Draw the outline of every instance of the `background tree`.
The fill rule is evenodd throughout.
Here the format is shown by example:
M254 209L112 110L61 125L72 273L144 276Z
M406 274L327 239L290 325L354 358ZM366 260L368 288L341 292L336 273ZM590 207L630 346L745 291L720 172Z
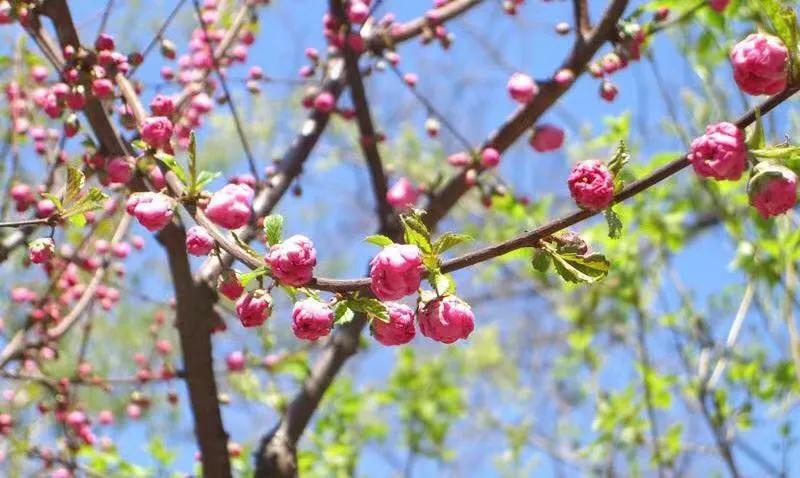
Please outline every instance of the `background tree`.
M0 466L6 476L632 476L794 476L800 468L795 446L800 349L796 323L800 234L794 212L800 156L794 137L799 125L791 106L800 78L795 3L772 0L545 1L415 0L256 1L202 0L129 1L0 0L0 74L5 94L0 179L0 250L4 293L0 350Z

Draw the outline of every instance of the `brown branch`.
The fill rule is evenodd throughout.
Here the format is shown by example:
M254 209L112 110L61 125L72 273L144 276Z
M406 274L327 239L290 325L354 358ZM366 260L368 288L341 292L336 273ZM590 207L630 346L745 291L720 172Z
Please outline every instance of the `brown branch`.
M232 476L227 446L228 436L224 429L218 399L218 393L214 375L211 336L211 330L214 323L218 319L213 308L216 298L215 292L204 284L196 284L193 279L186 250L184 229L171 223L156 236L166 250L173 283L175 290L177 323L192 413L195 425L195 434L199 444L204 476L226 478Z
M468 253L442 263L442 272L449 273L484 262L522 248L536 247L541 240L600 213L602 211L577 210L569 214L531 231L519 235L509 240ZM690 164L685 155L657 169L649 175L628 185L616 195L612 204L620 203L654 186L684 169ZM357 291L368 293L370 280L366 278L347 280L339 280L316 278L308 287L315 289L333 292L344 292ZM800 88L793 87L764 101L761 105L751 110L734 122L739 128L744 129L755 121L756 112L764 115L795 94Z
M216 300L215 292L204 285L196 285L192 277L185 245L185 234L183 229L173 223L162 229L158 236L167 251L176 294L177 320L196 434L200 449L204 473L208 476L225 478L231 476L229 457L227 451L227 435L224 430L220 413L212 361L210 333L216 316L213 307ZM93 98L88 98L84 111L94 132L108 153L119 155L130 153L130 148L121 138L100 102ZM72 45L77 49L81 44L65 0L52 0L44 3L43 12L52 19L61 46ZM140 191L148 189L141 177L136 176L130 184L131 189ZM235 37L230 29L228 43ZM250 7L242 7L246 14Z
M589 13L588 0L573 0L573 7L575 22L574 26L576 35L579 37L579 41L583 40L585 35L589 33L591 29Z
M377 30L366 39L368 49L376 53L381 53L387 48L391 49L398 43L406 41L419 36L434 25L429 18L432 16L438 19L437 22L440 24L456 17L464 13L473 7L481 3L484 0L454 0L437 9L432 9L428 15L422 16L403 24L389 27L389 31L381 30Z
M348 46L347 42L345 42L343 54L345 61L346 76L348 81L350 94L355 110L357 123L360 135L359 142L368 167L374 194L380 229L385 230L390 230L399 228L399 223L392 207L387 200L388 185L386 176L378 149L378 135L375 129L365 89L361 72L358 65L359 55ZM341 23L346 34L350 33L351 27L345 14L344 2L337 0L330 0L329 7L334 17Z
M569 89L569 85L563 86L551 81L541 85L541 90L534 100L517 110L513 116L486 140L483 147L493 147L501 153L505 151L536 122L541 115L546 111ZM558 70L568 69L575 73L576 77L583 73L588 63L603 44L613 35L616 24L627 6L629 0L613 0L600 21L584 41L576 41L571 54ZM454 177L438 192L432 196L428 205L425 221L429 226L439 222L444 216L470 188L465 179L466 169Z

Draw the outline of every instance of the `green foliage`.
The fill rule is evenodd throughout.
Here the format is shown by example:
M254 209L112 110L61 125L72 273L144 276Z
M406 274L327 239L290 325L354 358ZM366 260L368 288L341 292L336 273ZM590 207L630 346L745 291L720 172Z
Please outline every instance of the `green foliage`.
M282 239L284 223L284 217L281 215L270 215L265 217L263 223L267 244L271 246L279 243Z

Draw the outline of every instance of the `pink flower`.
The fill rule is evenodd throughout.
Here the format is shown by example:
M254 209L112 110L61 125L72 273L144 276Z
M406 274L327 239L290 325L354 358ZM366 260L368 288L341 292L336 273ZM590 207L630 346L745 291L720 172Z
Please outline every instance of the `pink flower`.
M371 288L378 299L385 301L396 300L414 293L419 287L424 270L421 252L417 246L411 245L392 244L385 247L371 260L370 265Z
M149 146L156 149L169 147L171 137L173 132L173 126L170 120L163 116L153 116L144 119L140 125L140 131L143 141Z
M33 200L33 195L30 186L24 183L17 183L12 186L10 191L10 195L14 201L20 203L24 203L29 202Z
M95 48L98 50L115 50L115 45L114 40L112 36L104 33L101 33L97 38L95 42Z
M544 153L557 150L562 146L564 139L564 131L559 127L549 124L544 124L536 127L530 141L531 146L533 147L535 151Z
M174 111L174 103L171 97L164 95L156 95L152 100L150 104L150 108L154 116L170 117Z
M205 209L205 213L211 221L220 226L229 229L237 229L244 226L249 222L251 215L251 204L253 199L254 193L253 189L246 185L240 184L228 184L218 191L214 193Z
M510 78L507 84L507 90L512 99L521 104L527 104L533 99L538 92L538 87L531 77L522 73L514 73Z
M736 125L726 122L708 125L705 135L695 139L692 143L688 157L697 173L703 177L721 180L738 180L746 168L747 156L747 151L744 134Z
M261 326L271 314L271 298L269 294L261 288L253 292L249 292L240 298L236 304L236 312L243 326L247 328Z
M127 183L131 178L133 171L133 165L131 159L124 157L115 157L108 163L106 167L109 180L113 183Z
M472 159L466 152L460 152L450 155L447 159L448 163L454 166L465 166L471 163Z
M233 351L226 356L226 364L228 371L233 372L238 372L244 370L246 363L246 358L241 351Z
M308 340L315 340L329 334L333 326L334 312L328 304L310 298L295 303L292 315L292 330L297 338Z
M309 282L313 276L313 269L316 264L316 251L311 240L301 235L295 235L282 242L271 246L265 260L270 267L272 274L278 282L284 285L301 286Z
M395 208L401 209L413 206L417 202L418 196L418 190L407 178L403 177L396 182L386 193L386 201Z
M461 339L466 339L474 329L474 316L470 306L455 296L445 296L447 297L434 299L423 306L418 310L418 318L421 333L426 336L442 343L449 344Z
M613 199L614 193L613 177L605 165L601 162L597 160L587 160L577 164L572 170L568 179L568 184L571 195L578 205L583 208L593 210L599 210L603 209L609 205Z
M793 171L783 166L763 162L755 166L752 176L748 183L748 193L751 205L755 207L764 219L785 213L793 207L797 200L797 176Z
M226 270L219 276L218 281L217 290L226 297L234 301L240 297L244 290L243 286L234 272L230 270Z
M215 241L209 232L203 226L193 226L186 232L186 245L188 253L197 256L203 256L208 254L214 247Z
M30 243L29 248L29 258L32 263L39 264L47 262L53 257L55 248L54 242L52 238L39 238Z
M91 91L94 96L98 98L103 99L110 97L113 93L114 88L113 84L110 79L104 78L99 78L92 81L91 87Z
M36 202L36 216L39 218L45 218L49 217L56 211L56 207L52 200L48 199L43 199Z
M128 243L124 242L120 242L113 245L111 253L116 257L122 259L126 258L131 251L131 247Z
M111 425L114 421L114 416L112 410L101 410L98 415L98 420L100 424L105 425Z
M126 211L133 216L149 231L157 231L163 228L172 220L174 203L172 199L162 193L145 192L143 193L134 193L128 200L126 206Z
M779 38L769 35L758 33L749 35L742 41L735 45L731 51L730 56L734 71L734 78L740 89L749 95L774 94L784 91L788 78L788 72L789 54L787 49Z
M367 4L359 0L354 0L350 2L349 7L347 11L348 19L351 23L356 24L360 24L365 22L369 17L370 10Z
M322 113L328 113L332 112L335 107L336 101L333 95L329 92L325 91L317 95L314 99L313 105L316 110Z
M709 6L714 10L718 12L722 12L728 5L730 1L731 0L709 0Z
M36 293L29 289L24 287L16 287L11 290L11 300L16 303L33 302L36 298Z
M412 340L415 336L414 315L414 311L405 305L388 301L385 305L389 314L389 323L378 319L372 320L371 330L372 334L379 343L389 346L406 344Z
M494 148L490 147L484 149L481 154L481 165L485 168L491 168L495 167L499 164L500 160L500 153Z
M600 91L600 95L605 101L610 102L614 101L619 91L617 86L612 82L608 80L603 80L601 84Z

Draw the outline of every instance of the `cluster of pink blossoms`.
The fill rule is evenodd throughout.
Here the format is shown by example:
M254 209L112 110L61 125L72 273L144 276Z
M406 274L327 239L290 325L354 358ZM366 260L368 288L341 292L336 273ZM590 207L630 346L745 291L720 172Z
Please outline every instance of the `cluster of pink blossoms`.
M786 89L789 79L789 51L780 39L766 34L759 33L750 35L733 47L730 54L734 79L741 90L749 95L776 94ZM748 167L748 151L744 132L735 124L723 122L707 126L706 133L692 142L688 158L698 175L717 180L739 180ZM763 218L767 218L785 213L793 207L797 199L797 175L785 166L762 160L753 169L747 186L750 202ZM714 2L723 8L728 2Z
M474 329L474 317L469 306L455 296L433 297L421 303L417 313L407 306L393 301L415 294L419 289L425 270L419 248L414 245L391 244L383 248L370 262L371 287L375 296L384 303L388 316L388 321L373 319L371 329L377 341L385 345L398 345L407 343L415 337L415 315L423 335L444 343L451 343L459 339L467 338ZM272 245L265 259L272 275L278 284L299 287L309 283L313 277L313 269L316 264L316 252L311 241L303 236L295 235L277 244ZM228 269L218 279L218 292L232 300L236 300L236 312L244 328L261 326L272 314L272 299L267 291L260 289L245 293L244 288L234 272ZM334 311L331 304L314 298L309 298L295 303L292 314L292 329L296 337L306 340L314 340L329 335L334 325Z

